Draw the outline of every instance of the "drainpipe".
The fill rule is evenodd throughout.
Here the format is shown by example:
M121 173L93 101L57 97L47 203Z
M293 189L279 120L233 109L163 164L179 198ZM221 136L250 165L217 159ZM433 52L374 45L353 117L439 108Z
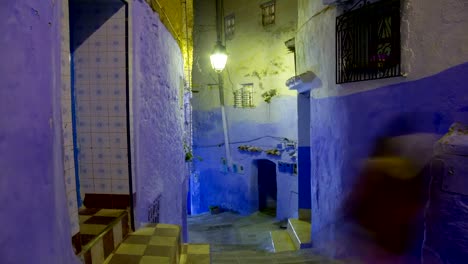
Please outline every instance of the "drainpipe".
M228 169L231 167L231 157L229 139L227 121L225 109L224 96L224 82L222 72L218 72L218 84L221 110L223 129L226 158ZM223 15L224 9L223 0L216 0L216 24L217 42L222 44L224 46L223 40L222 35L223 37Z

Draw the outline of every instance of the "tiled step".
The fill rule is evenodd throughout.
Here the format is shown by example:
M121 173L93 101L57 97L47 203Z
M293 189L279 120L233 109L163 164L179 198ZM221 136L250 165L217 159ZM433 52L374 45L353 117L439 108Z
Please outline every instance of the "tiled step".
M179 263L180 254L181 230L179 226L166 224L154 224L139 229L127 237L122 243L106 260L105 264L123 263L132 264L158 263L159 264L172 264Z
M274 230L276 231L271 231L270 234L274 250L274 252L279 252L292 251L296 250L296 248L293 242L290 237L289 233L287 231L281 230Z
M180 264L209 264L211 263L210 256L210 245L208 244L183 244L181 250L180 260Z
M312 247L311 238L311 223L307 221L303 221L298 219L288 219L288 223L287 230L294 244L297 249L311 248Z
M127 235L129 231L128 218L128 214L125 210L105 209L82 209L80 212L80 226L81 238L89 240L83 247L79 256L84 264L100 264L104 262L105 258L111 254L113 250L119 246L119 245Z

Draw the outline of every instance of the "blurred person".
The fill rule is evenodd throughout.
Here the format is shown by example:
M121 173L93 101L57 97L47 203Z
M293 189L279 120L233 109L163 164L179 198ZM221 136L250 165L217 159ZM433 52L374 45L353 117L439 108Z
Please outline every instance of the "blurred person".
M431 134L408 134L403 136L391 137L383 137L377 140L373 151L369 158L365 160L361 172L358 176L356 183L344 205L345 215L354 227L352 243L356 243L355 248L362 253L360 261L366 263L419 263L420 244L423 234L423 213L427 198L427 186L423 171L432 156L432 146L438 137Z

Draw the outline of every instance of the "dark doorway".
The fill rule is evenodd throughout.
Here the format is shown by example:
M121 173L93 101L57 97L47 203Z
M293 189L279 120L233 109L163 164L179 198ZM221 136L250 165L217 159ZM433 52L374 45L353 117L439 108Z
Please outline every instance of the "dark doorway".
M270 214L276 216L277 196L276 166L274 162L267 160L257 160L258 176L258 191L259 207L259 211Z

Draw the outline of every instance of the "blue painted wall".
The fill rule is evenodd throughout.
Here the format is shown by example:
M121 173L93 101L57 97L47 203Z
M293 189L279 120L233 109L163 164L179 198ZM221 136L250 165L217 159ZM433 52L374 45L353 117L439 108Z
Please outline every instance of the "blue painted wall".
M7 0L1 2L0 15L0 53L2 60L0 67L0 184L1 218L0 223L3 227L0 233L0 263L36 263L40 264L59 263L81 263L74 253L71 242L71 230L65 190L63 154L62 123L60 99L62 95L60 87L61 80L60 69L60 19L61 1L45 3L33 0Z
M452 123L456 121L467 123L468 117L466 110L468 103L467 85L468 81L468 62L429 77L414 81L401 83L369 91L342 97L319 99L311 99L311 158L312 162L311 183L312 219L313 217L312 236L318 247L337 237L336 231L341 218L340 211L341 203L351 189L359 169L359 162L367 156L373 146L374 140L385 131L397 135L403 131L406 124L411 125L415 131L445 134ZM399 127L388 127L389 122L400 116L404 116ZM443 233L431 233L439 241L447 241ZM456 218L457 210L453 209L449 212ZM436 247L442 254L445 249ZM457 226L461 229L467 231L465 226Z
M222 128L221 113L219 108L208 111L194 110L193 115L194 139L194 155L202 160L195 159L194 172L191 178L191 192L192 214L207 212L212 204L244 214L255 212L258 208L258 179L257 170L254 164L254 160L263 159L271 160L277 164L281 161L293 163L295 159L290 156L291 151L284 151L281 156L277 157L261 153L250 153L238 150L238 146L243 145L258 146L265 150L275 148L283 137L297 141L297 105L296 98L292 96L282 96L274 98L270 104L263 103L252 109L241 109L230 107L226 107L230 139L231 152L233 163L243 167L243 172L234 173L225 169L222 163L222 158L225 158L225 152ZM277 183L278 189L277 218L285 218L297 214L297 176L289 173L279 172L277 167Z
M184 110L180 103L180 93L184 86L183 59L179 46L167 29L145 1L133 1L131 10L132 24L131 34L133 40L132 97L133 131L134 139L133 164L135 171L135 184L133 189L136 194L136 222L137 226L148 221L148 209L160 194L159 222L164 223L177 224L183 226L183 232L186 232L186 202L188 187L187 180L188 172L185 161L184 142Z

